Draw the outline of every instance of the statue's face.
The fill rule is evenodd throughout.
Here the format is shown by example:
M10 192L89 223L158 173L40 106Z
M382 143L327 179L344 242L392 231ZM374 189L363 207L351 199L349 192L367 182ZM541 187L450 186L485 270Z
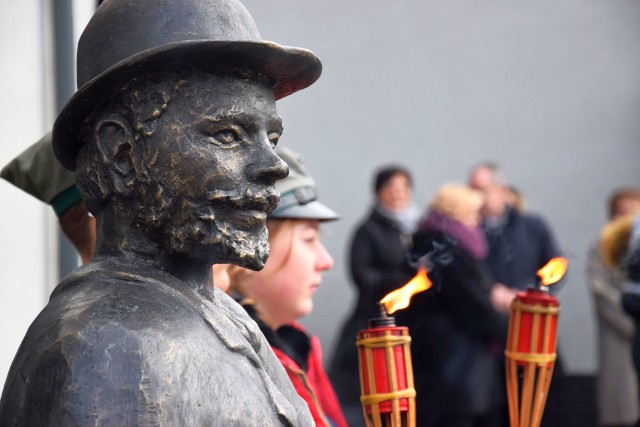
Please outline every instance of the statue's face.
M198 75L188 81L172 98L166 111L158 118L152 134L145 145L149 147L144 163L151 181L142 197L147 200L152 199L164 218L157 230L151 230L161 247L171 255L214 262L233 263L256 269L263 267L269 251L265 217L277 206L278 196L273 187L276 180L286 177L288 170L286 164L276 155L274 148L282 131L281 121L276 112L274 91L261 83L230 77Z

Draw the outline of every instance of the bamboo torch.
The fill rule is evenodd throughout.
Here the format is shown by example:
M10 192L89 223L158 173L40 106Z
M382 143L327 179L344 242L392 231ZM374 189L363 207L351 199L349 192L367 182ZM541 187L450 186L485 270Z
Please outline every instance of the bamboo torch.
M506 380L510 423L511 427L538 427L541 422L556 358L558 315L560 311L560 305L556 297L547 292L546 287L559 281L567 270L567 260L563 258L554 258L537 272L540 279L536 286L524 292L518 292L511 305L506 350Z
M380 313L378 317L369 320L369 328L361 331L357 335L358 358L361 389L361 400L366 427L415 427L416 421L415 393L413 378L413 371L410 350L410 338L408 328L396 326L394 318L388 315L408 306L412 296L431 287L431 283L424 268L420 268L417 275L403 287L388 294L378 303Z

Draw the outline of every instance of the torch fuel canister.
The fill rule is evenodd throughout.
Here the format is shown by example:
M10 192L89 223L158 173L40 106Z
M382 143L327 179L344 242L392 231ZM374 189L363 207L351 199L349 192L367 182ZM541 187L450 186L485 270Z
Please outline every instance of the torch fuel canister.
M364 414L368 427L387 426L415 426L415 391L413 381L413 373L410 350L410 339L408 328L396 326L394 318L387 316L381 305L381 316L370 320L369 328L358 333L357 340L360 379L362 392L361 401L364 410Z
M536 289L529 289L525 292L519 292L512 303L509 330L506 350L507 356L514 360L520 365L524 365L529 362L552 364L556 357L557 327L559 308L559 303L556 297L547 292Z
M556 356L558 317L560 307L556 297L538 289L530 289L525 292L519 292L512 303L506 351L506 377L511 427L536 427L540 425L553 372Z
M511 427L536 427L540 426L556 359L557 334L560 305L556 297L547 292L546 287L560 281L567 270L568 260L559 256L552 259L536 273L540 279L535 286L524 292L518 292L511 305L507 342L505 351L506 363L506 381L510 423Z

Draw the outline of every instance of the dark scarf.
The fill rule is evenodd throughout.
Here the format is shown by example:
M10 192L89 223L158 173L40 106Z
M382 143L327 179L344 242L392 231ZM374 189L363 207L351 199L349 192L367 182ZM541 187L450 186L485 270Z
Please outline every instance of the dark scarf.
M480 228L476 227L474 228L468 227L456 220L433 210L429 210L427 214L420 223L419 227L419 231L424 232L439 232L451 238L467 253L473 258L477 260L482 260L487 256L488 252L487 244Z

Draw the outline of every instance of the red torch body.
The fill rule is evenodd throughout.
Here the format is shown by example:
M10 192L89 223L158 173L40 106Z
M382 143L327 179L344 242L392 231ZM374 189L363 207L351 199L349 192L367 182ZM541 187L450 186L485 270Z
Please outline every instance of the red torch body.
M519 365L523 365L532 358L552 362L556 356L557 328L557 317L559 310L559 304L557 298L547 292L535 289L530 289L525 292L519 292L512 306L512 314L510 321L507 350L515 357Z
M530 289L525 292L519 292L512 303L509 322L509 329L506 350L506 372L511 427L536 427L540 425L556 357L557 330L560 307L557 298L545 291L537 289Z
M404 327L385 327L364 330L359 332L357 341L364 344L359 349L359 356L364 365L373 367L373 378L370 377L370 370L363 368L362 373L363 396L376 395L384 395L407 388L406 367L404 350L401 345L405 342L404 337L408 337L408 329ZM390 399L380 402L379 409L381 413L388 413L392 411L392 405ZM409 403L407 398L398 399L399 409L407 412ZM390 347L381 346L387 342L400 344ZM367 412L371 414L371 407L367 406Z
M362 393L361 398L365 420L368 427L415 427L415 391L413 381L413 373L410 350L410 338L408 328L396 326L392 317L385 316L379 319L372 319L369 329L360 331L357 336L358 357L361 388Z

